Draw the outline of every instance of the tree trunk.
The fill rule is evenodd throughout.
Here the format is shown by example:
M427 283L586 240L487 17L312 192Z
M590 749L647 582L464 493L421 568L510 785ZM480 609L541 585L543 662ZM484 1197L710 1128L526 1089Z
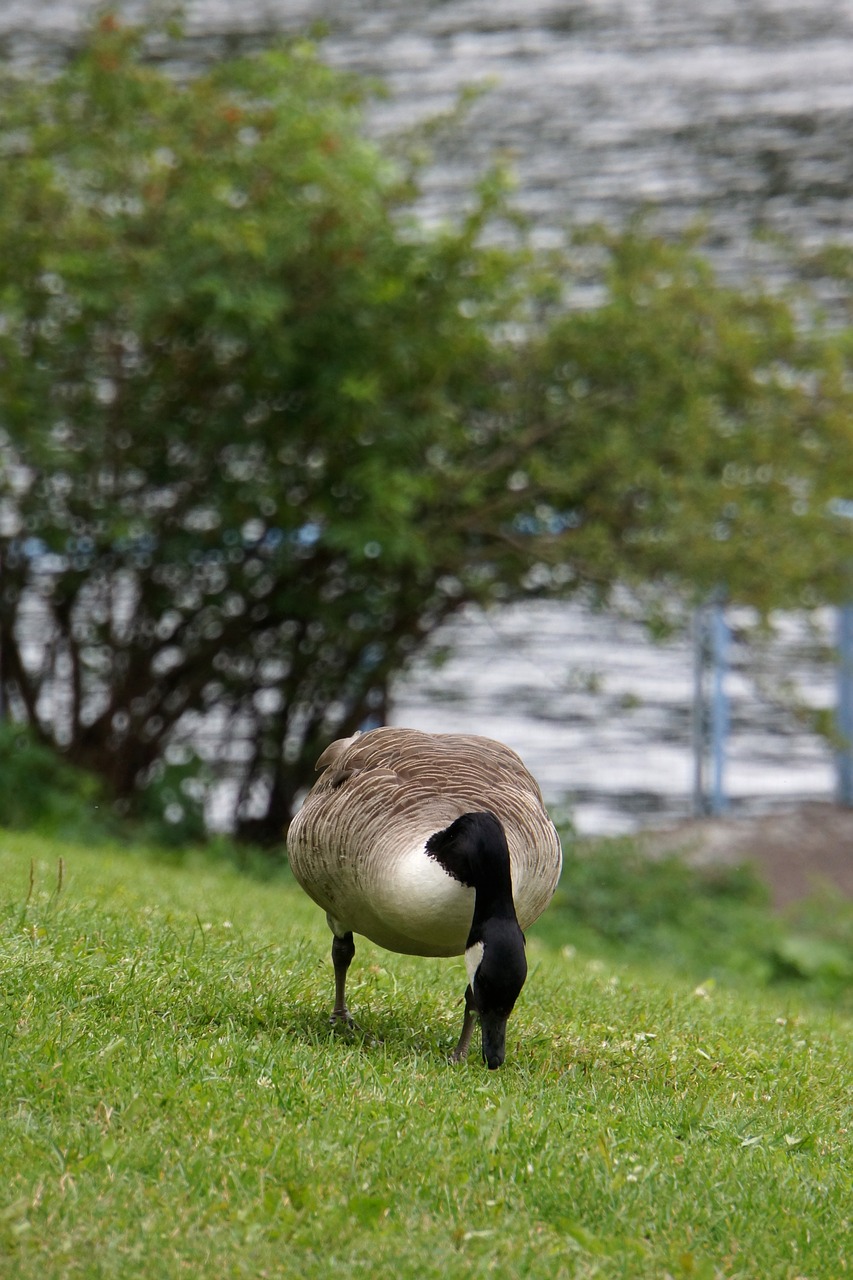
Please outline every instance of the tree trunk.
M297 790L294 780L279 763L275 768L270 782L265 811L262 815L249 817L238 817L235 829L235 835L238 841L252 844L271 851L277 848L284 849L286 832L292 815L292 807Z

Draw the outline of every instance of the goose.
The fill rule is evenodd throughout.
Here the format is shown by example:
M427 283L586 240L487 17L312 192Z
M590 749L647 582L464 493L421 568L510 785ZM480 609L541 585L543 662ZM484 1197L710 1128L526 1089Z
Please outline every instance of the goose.
M462 1030L450 1060L460 1062L468 1053L476 1021L480 1023L483 1061L493 1070L504 1062L507 1021L527 976L524 931L545 910L556 888L562 864L561 842L544 806L538 785L515 751L487 737L459 734L435 734L391 725L332 742L316 761L320 775L292 822L287 837L289 862L300 887L325 911L332 936L335 1001L330 1022L354 1025L345 998L347 972L355 953L354 932L393 952L427 956L464 956L468 978Z

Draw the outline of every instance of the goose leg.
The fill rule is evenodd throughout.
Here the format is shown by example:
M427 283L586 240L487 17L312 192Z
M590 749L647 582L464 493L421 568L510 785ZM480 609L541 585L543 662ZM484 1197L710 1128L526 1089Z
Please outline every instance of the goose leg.
M473 1002L472 990L469 984L465 992L465 1010L462 1028L459 1040L450 1058L451 1062L459 1062L465 1060L470 1047L477 1015Z
M355 953L352 931L340 936L334 934L331 951L335 978L335 1003L330 1020L333 1024L342 1023L348 1026L356 1026L346 1006L345 989L347 972Z

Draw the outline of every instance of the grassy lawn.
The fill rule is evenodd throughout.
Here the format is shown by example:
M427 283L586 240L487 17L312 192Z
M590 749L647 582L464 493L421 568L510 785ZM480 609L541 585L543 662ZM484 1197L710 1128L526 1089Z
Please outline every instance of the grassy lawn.
M351 1005L367 1032L348 1036L327 1029L332 990L328 932L321 914L285 876L264 884L207 862L178 866L119 849L90 852L22 834L0 833L0 962L3 996L0 1048L3 1174L0 1184L0 1276L19 1277L378 1277L731 1277L833 1280L853 1272L851 1145L851 1020L829 1001L801 1002L789 987L696 984L695 974L644 967L615 952L574 950L557 917L529 938L530 977L509 1028L507 1065L489 1074L476 1053L461 1067L445 1061L461 1024L464 963L391 956L360 940L350 977Z

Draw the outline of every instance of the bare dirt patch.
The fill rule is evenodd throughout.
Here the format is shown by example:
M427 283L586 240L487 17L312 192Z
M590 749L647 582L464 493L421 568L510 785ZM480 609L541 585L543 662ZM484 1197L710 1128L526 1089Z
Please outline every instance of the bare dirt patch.
M830 804L810 803L797 809L755 817L711 818L687 821L672 827L644 833L643 840L651 854L682 853L695 865L725 865L752 864L768 886L775 907L782 908L828 886L853 899L853 810Z

